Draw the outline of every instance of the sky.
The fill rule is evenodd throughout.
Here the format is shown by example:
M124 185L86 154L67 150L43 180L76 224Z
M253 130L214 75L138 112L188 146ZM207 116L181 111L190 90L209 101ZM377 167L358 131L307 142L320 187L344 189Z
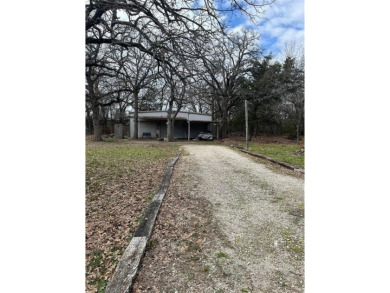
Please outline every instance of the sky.
M275 59L280 60L281 61L283 49L286 42L295 42L298 44L304 44L304 0L276 0L276 2L270 6L267 7L263 16L265 20L261 21L259 25L253 25L247 17L237 16L230 18L230 24L234 27L242 27L256 29L260 34L260 46L268 53L272 52Z
M273 6L267 9L265 15L269 20L264 21L259 29L261 34L260 44L269 50L275 53L275 57L279 55L283 49L285 42L289 42L304 43L304 0L277 0Z

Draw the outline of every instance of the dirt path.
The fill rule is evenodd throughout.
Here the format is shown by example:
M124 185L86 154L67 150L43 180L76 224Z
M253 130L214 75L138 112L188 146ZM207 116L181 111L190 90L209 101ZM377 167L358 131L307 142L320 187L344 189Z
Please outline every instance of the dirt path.
M163 203L158 219L139 273L133 288L134 292L304 292L304 180L272 171L265 166L225 147L209 145L187 145L174 171L170 187Z

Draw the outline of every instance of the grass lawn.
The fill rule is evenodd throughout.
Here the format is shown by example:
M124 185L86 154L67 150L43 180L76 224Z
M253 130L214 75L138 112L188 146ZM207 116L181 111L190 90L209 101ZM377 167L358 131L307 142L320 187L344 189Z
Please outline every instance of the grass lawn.
M298 145L276 144L249 144L249 151L258 154L265 156L299 167L304 168L304 155L298 155L294 154L294 151L299 151L302 147Z
M163 143L159 144L138 143L128 140L104 139L106 141L97 143L87 140L86 145L86 198L85 202L86 222L86 292L104 292L108 279L113 273L117 263L131 239L132 235L142 218L143 213L160 185L168 164L178 152L179 145Z
M285 136L270 136L265 135L261 136L255 137L249 143L249 151L253 153L269 157L279 161L284 162L304 169L304 155L298 155L294 152L300 151L301 146L290 140ZM245 137L236 135L223 140L222 143L228 146L234 145L242 147L245 149Z

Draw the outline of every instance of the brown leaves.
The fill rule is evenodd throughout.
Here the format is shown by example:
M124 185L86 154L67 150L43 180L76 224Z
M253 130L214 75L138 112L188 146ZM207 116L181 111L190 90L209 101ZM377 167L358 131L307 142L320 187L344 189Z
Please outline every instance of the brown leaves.
M146 287L141 287L139 288L134 291L135 293L148 292L153 293L157 293L161 292L155 287L157 286L148 286Z
M86 167L86 221L85 225L86 231L86 292L104 292L106 282L113 273L116 265L129 242L143 214L149 203L147 198L156 191L161 183L165 170L169 162L176 154L177 148L157 148L153 147L153 160L151 160L147 145L142 147L131 145L111 145L104 144L87 147Z
M183 183L183 174L185 173L179 163L172 177L171 184L160 210L151 239L158 244L146 251L139 274L133 285L133 293L150 292L148 286L154 286L161 292L189 292L181 286L185 283L191 282L194 278L201 282L206 282L208 275L208 268L205 269L204 258L205 260L204 251L207 247L204 243L212 241L213 236L210 228L211 218L211 207L209 203L199 198L195 198L189 195L189 191L196 182L192 176L190 182Z

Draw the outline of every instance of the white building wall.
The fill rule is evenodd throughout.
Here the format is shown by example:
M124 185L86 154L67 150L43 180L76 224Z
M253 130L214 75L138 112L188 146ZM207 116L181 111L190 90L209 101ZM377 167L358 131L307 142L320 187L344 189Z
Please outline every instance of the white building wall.
M152 121L139 121L139 130L138 137L141 138L143 132L151 132L151 136L152 138L156 138L157 124L156 122Z
M142 133L145 132L151 132L151 136L152 138L156 138L157 123L153 121L139 121L138 124L138 138L142 138ZM129 126L130 124L130 138L133 138L135 126L134 121L134 117L133 119L131 116Z

